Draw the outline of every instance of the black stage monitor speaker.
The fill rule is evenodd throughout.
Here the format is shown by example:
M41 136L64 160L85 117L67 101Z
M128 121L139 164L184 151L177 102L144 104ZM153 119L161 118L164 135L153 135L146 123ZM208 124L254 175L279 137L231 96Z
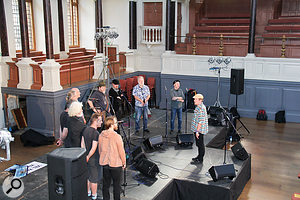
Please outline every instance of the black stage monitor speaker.
M48 171L48 180L49 200L88 200L87 191L87 178L88 176L87 171L86 154L85 149L81 148L58 148L47 155Z
M143 150L141 146L139 146L131 153L133 161L136 162L143 158L147 158L146 157Z
M233 153L237 159L238 158L240 160L246 160L248 158L248 154L244 147L242 146L240 142L239 142L236 144L231 148Z
M163 140L162 135L155 135L157 136L150 137L143 142L143 143L147 149L154 149L154 148L162 145L163 144Z
M230 86L230 93L233 94L239 95L244 93L244 69L231 69L231 73Z
M177 143L179 145L188 146L192 146L194 141L194 134L181 134L176 137Z
M153 178L155 178L155 176L159 173L159 169L157 165L154 163L146 159L141 159L135 167L136 167L136 169L146 176Z
M235 176L236 177L234 166L233 164L223 164L225 165L213 166L209 169L209 172L212 178L215 183L216 181L224 178L224 177L228 177L232 180Z

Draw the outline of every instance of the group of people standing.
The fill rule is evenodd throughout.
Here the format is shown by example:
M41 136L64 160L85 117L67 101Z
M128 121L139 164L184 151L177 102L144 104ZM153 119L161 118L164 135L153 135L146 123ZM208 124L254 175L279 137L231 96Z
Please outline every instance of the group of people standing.
M88 195L93 199L97 199L97 191L98 183L101 178L103 179L103 188L102 186L103 199L108 200L110 197L109 188L111 184L111 180L113 180L113 189L114 199L120 199L121 184L120 184L122 168L126 168L126 157L122 137L116 132L118 129L118 122L116 117L110 113L110 102L105 94L106 88L102 83L100 83L97 91L93 93L92 98L99 99L90 104L91 108L94 112L89 121L89 125L87 125L83 114L82 103L77 100L80 96L80 92L78 88L72 88L67 95L65 108L60 117L61 126L60 133L60 137L56 144L60 146L64 145L65 148L76 147L86 148L86 157L88 173L88 178L87 183ZM103 177L100 176L103 169Z
M110 199L109 188L113 179L113 189L114 199L120 199L120 192L121 190L120 183L122 168L126 168L126 158L123 141L121 135L116 132L118 129L118 121L123 94L119 88L119 80L112 80L112 87L107 94L106 90L106 86L104 82L100 82L96 91L88 98L88 103L93 113L89 121L89 125L86 125L86 121L83 114L82 103L77 100L80 96L80 92L78 88L73 88L67 93L65 108L60 117L61 126L60 133L60 137L57 143L58 147L64 145L65 148L76 147L86 148L86 158L88 169L88 195L97 200L97 184L100 180L101 168L103 169L103 186L102 191L104 200ZM196 144L198 148L198 155L191 160L202 164L205 151L203 137L208 131L208 122L206 108L203 102L204 96L197 93L194 97L194 102L196 106L191 128L195 135ZM139 121L143 115L143 132L150 132L147 126L148 118L148 102L150 98L150 94L149 87L144 84L144 76L138 76L138 83L133 89L132 94L135 100L135 132L138 133L140 129ZM171 102L171 133L174 132L176 114L178 118L178 133L181 133L182 115L182 109L185 98L184 94L180 86L180 81L176 79L173 83L173 87L170 92ZM109 97L111 97L113 103L112 104Z

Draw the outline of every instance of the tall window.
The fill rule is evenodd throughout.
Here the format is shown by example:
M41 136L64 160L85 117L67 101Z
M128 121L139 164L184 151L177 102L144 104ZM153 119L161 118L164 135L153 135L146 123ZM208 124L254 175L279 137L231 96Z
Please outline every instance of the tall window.
M17 51L21 51L22 50L21 39L20 24L19 13L19 9L18 0L12 0L12 6L13 22L14 32L16 49ZM32 0L26 0L26 7L27 19L28 27L29 43L29 47L31 50L35 50L35 45L34 24L33 13L32 4Z
M78 7L78 0L67 0L69 6L68 13L68 20L69 38L69 46L71 47L78 46L80 45L79 40L79 32Z

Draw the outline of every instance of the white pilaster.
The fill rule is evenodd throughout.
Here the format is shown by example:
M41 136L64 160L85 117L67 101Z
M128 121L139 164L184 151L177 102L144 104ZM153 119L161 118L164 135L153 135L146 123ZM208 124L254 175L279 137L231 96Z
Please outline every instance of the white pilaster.
M43 91L53 91L51 92L57 91L62 89L62 87L60 84L60 67L62 66L53 59L47 59L44 63L40 65L43 71L43 87L40 89Z
M33 84L33 70L30 64L36 64L36 62L35 62L30 58L24 57L26 58L23 58L18 62L15 64L18 66L19 76L19 83L17 86L17 88L26 89L31 89L31 85Z
M9 65L5 62L13 62L11 58L8 56L2 56L4 57L0 57L0 72L1 76L0 77L0 81L1 87L7 87L7 82L9 78Z
M135 63L136 57L135 52L137 51L132 51L134 52L128 52L125 54L126 58L126 72L133 72L135 71L135 67L136 61Z
M60 59L65 59L69 57L68 52L64 51L63 51L61 52L60 53Z
M103 79L105 76L104 77L105 73L104 71L102 74L103 68L104 55L102 53L98 53L94 58L93 61L94 59L94 75L92 79ZM100 76L101 74L101 78Z

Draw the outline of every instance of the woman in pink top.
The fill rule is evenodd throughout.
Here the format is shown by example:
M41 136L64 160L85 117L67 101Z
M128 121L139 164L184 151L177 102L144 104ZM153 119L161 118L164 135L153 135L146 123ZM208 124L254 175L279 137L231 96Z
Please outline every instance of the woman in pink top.
M118 128L117 120L115 116L111 116L106 118L104 122L104 126L105 130L100 133L98 142L99 144L99 156L100 154L99 163L103 168L103 186L102 190L103 196L103 200L109 200L110 198L109 188L111 183L111 178L113 181L113 192L114 200L120 200L120 181L122 169L126 167L126 159L125 152L122 139L120 135L115 132Z

